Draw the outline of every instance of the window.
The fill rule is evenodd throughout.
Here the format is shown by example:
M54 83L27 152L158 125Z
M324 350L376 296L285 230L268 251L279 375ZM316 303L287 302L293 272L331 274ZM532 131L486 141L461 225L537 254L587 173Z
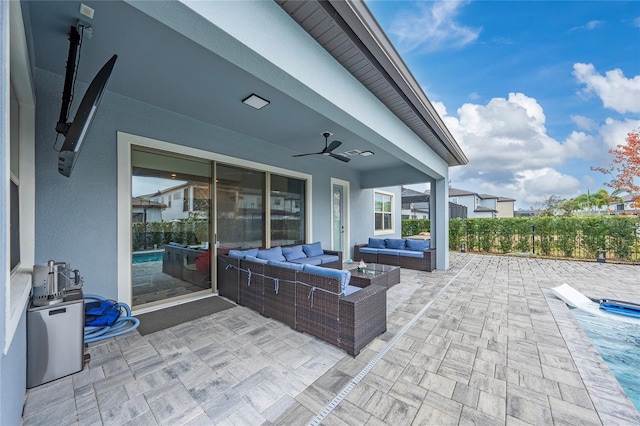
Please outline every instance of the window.
M270 183L271 193L270 230L271 246L300 244L305 242L305 211L299 207L305 205L304 201L305 197L305 181L298 179L272 174Z
M180 198L180 192L174 192L173 196L173 200L179 200Z
M392 210L393 202L393 195L391 194L379 192L375 192L374 197L374 214L375 232L388 231L393 231L393 214Z
M216 191L218 240L221 247L236 248L243 248L264 247L266 242L265 233L265 213L262 207L265 196L265 173L258 171L222 164L216 164Z

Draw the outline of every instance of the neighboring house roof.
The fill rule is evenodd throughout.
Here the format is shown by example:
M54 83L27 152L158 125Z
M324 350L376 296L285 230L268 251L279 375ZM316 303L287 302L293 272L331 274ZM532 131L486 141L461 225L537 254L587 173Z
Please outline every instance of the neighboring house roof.
M497 213L497 210L483 206L477 206L474 211L479 213L482 212L486 212Z
M472 195L479 195L475 192L469 191L455 188L451 187L449 187L449 197L465 196Z
M500 197L489 194L478 194L479 198L484 199L497 199Z
M511 198L505 197L496 197L498 198L498 202L515 202L516 200Z
M144 208L142 207L151 208L166 208L166 204L158 203L142 197L135 197L133 198L132 199L132 207L137 207Z

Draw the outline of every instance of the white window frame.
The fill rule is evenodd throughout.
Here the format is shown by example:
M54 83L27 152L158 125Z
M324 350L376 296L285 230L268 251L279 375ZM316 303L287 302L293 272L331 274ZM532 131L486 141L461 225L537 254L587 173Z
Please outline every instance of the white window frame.
M9 2L9 28L2 28L3 35L9 42L7 48L11 54L3 56L10 64L10 77L4 81L8 83L6 100L10 99L8 91L13 88L19 108L18 134L19 146L19 173L10 173L10 143L6 143L6 150L3 155L7 162L6 175L1 178L6 186L5 194L9 194L9 179L10 175L19 185L20 213L20 244L21 258L20 265L11 273L8 260L4 279L5 305L3 354L7 355L26 306L31 288L31 276L35 253L35 99L24 26L20 2ZM6 122L6 140L10 142L10 116ZM9 235L8 219L5 224L6 235ZM10 103L5 103L7 112L10 112ZM9 252L7 244L7 256Z
M373 221L374 235L386 235L395 233L395 198L395 194L389 192L378 190L374 190L373 197L373 215L374 213ZM375 228L375 216L377 212L376 209L376 195L378 194L390 197L391 211L389 214L391 215L391 229L383 229L379 230ZM384 214L386 212L379 212ZM383 222L384 225L384 219Z

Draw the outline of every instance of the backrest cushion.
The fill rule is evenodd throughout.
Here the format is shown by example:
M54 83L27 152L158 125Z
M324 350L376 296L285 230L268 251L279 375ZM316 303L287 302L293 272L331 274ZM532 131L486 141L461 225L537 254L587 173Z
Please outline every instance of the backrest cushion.
M384 240L386 248L391 249L405 249L406 245L405 244L405 240L403 239L386 239Z
M242 254L243 252L245 256L251 256L256 257L258 252L258 250L257 248L253 248L251 249L247 249L242 251Z
M282 253L284 257L285 257L287 261L291 261L307 257L306 253L303 250L302 245L295 245L297 246L286 247L282 247Z
M386 248L385 245L385 240L383 239L369 238L368 245L368 247L373 248Z
M268 249L259 250L256 257L262 259L269 260L286 261L286 258L282 255L282 247L279 246Z
M351 275L350 271L346 270L340 270L329 268L322 267L308 264L305 264L303 270L305 272L325 276L332 278L336 278L340 279L341 290L341 294L344 295L346 288L350 281Z
M228 252L228 256L234 258L240 259L244 259L246 255L247 254L242 251L238 250L231 250Z
M321 242L314 242L316 243L308 244L304 244L302 247L304 252L307 256L308 257L312 257L319 256L324 254L324 252L321 245Z
M408 250L415 251L423 251L430 248L430 240L415 240L407 239L406 242L406 247Z

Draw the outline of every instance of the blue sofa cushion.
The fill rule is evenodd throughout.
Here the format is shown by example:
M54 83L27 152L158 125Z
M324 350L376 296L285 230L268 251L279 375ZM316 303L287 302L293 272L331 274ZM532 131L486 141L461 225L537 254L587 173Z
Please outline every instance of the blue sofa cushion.
M365 247L361 247L360 246L359 251L363 253L373 254L377 254L381 249L377 248Z
M228 252L228 256L234 258L240 259L244 259L246 255L247 254L239 250L231 250Z
M407 250L418 251L423 251L430 248L430 240L413 240L409 239L407 240L406 241L406 248Z
M189 246L179 243L175 242L171 242L167 245L174 247L186 248Z
M326 276L332 278L336 278L340 279L341 290L341 294L344 295L346 288L349 283L351 275L350 271L344 270L340 270L329 268L325 268L307 264L304 267L303 271L306 272L318 275Z
M316 243L309 244L305 244L302 246L303 250L308 257L312 257L319 256L324 254L324 252L321 245L321 242L314 242Z
M399 253L405 250L391 249L379 249L378 252L378 254L397 255L401 254Z
M398 254L403 257L422 258L423 258L423 253L422 251L408 250L400 250Z
M258 248L253 248L255 249L239 250L230 250L228 254L228 256L234 258L243 259L247 256L249 256L256 257L258 252Z
M269 260L286 261L287 259L282 255L282 247L279 246L268 249L259 250L256 257L262 259Z
M325 263L335 262L339 260L339 257L336 255L324 254L320 256L317 256L313 257L317 259L319 258L321 260L321 264L327 264Z
M343 296L348 296L360 290L361 290L361 288L356 286L348 285L347 285L344 292L343 291Z
M282 253L284 257L285 257L287 261L291 261L307 257L307 256L303 250L303 249L302 245L295 245L297 246L287 247L283 247L282 249Z
M386 248L385 244L385 240L383 239L369 238L368 245L369 248Z
M301 264L289 262L284 262L273 260L269 260L268 263L270 265L277 266L289 269L293 269L295 270L302 271L303 269L303 265Z
M385 243L385 247L389 249L397 249L401 250L405 249L405 240L403 239L385 239L384 241Z
M290 262L305 265L303 264L317 265L321 265L322 261L323 260L319 257L315 257L309 258L310 257L306 257L294 260Z
M250 261L263 264L267 264L268 262L268 260L252 256L247 255L244 260Z

